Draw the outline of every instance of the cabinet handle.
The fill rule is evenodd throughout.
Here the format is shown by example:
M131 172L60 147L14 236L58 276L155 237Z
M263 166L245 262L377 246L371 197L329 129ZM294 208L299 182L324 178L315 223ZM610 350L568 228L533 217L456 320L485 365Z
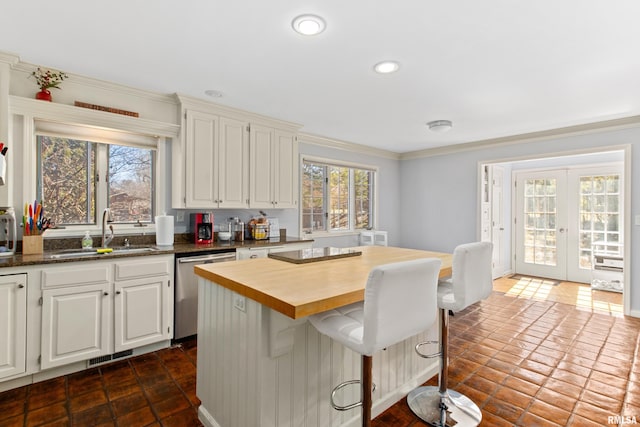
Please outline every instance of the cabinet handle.
M116 291L116 295L120 295L121 293L121 291Z
M258 256L254 254L255 255L252 255L251 254L250 259L254 259L258 258Z
M104 292L104 296L108 296L110 294L108 292Z
M18 287L20 289L24 288L25 286L21 284L19 284Z

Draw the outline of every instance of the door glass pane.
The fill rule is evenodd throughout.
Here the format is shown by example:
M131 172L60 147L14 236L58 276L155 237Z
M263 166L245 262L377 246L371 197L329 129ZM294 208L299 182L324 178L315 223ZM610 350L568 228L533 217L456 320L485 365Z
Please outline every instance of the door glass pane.
M152 150L134 147L114 145L109 145L109 206L112 212L114 221L122 223L135 223L139 221L143 223L150 223L153 219L153 205L152 201L153 189L153 155Z
M545 180L541 179L530 179L524 181L524 229L525 241L524 262L542 265L557 265L555 228L556 220L556 179Z
M607 243L619 243L619 237L622 231L619 221L620 213L620 195L619 175L590 175L580 177L580 189L579 204L580 214L579 247L580 251L579 264L580 268L591 269L591 259L594 252L604 252L615 255L621 255L621 246L617 245L611 246Z

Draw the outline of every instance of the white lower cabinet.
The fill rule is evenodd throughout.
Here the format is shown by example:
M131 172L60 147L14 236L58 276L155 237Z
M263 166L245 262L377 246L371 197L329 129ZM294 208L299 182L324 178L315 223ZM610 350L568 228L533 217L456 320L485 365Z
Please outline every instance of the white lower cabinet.
M110 349L110 326L112 298L110 294L111 284L107 283L64 287L43 290L41 369L59 366L108 354Z
M27 321L26 308L26 292L27 274L16 274L12 275L0 276L0 379L22 374L26 371L26 325Z
M91 359L171 339L173 292L171 285L173 274L173 255L142 257L120 261L84 262L51 267L43 271L42 288L41 369L45 369Z
M115 328L114 333L115 351L117 352L134 348L171 338L168 307L166 302L169 298L170 282L168 276L132 280L115 283L115 308L114 312Z

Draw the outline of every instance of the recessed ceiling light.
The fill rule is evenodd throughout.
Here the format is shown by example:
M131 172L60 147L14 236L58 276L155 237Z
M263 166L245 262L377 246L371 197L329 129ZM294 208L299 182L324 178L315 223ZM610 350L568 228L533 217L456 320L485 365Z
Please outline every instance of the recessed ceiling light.
M206 90L204 93L208 96L215 98L221 97L223 96L222 92L215 90Z
M428 126L431 131L441 133L445 132L451 129L452 127L452 122L449 120L436 120L427 123Z
M378 63L374 66L374 70L378 73L383 74L387 74L392 73L398 71L399 67L399 63L395 61L383 61Z
M292 26L295 31L303 35L316 35L322 33L326 27L326 24L323 18L315 15L306 14L296 17L292 22Z

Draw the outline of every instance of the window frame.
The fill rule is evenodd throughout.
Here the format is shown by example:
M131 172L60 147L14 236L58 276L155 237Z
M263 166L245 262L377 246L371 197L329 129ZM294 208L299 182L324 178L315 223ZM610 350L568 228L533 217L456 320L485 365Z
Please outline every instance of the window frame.
M354 169L370 171L372 174L372 183L373 189L371 193L372 200L371 205L371 210L372 220L369 228L376 229L378 220L378 180L379 170L377 166L372 165L338 160L314 156L302 155L300 159L299 174L299 180L300 184L299 193L300 206L299 213L299 231L301 236L314 237L331 237L351 235L357 235L365 229L355 229L355 210L356 206L354 174ZM312 163L328 167L338 167L349 168L349 229L332 230L327 229L329 222L329 218L325 216L325 229L308 231L303 229L304 201L303 195L304 167L304 163ZM323 191L323 208L324 212L328 212L328 186L325 185Z
M151 159L150 172L152 177L150 198L151 210L151 217L141 223L147 226L154 222L154 217L157 216L155 202L157 191L155 187L155 176L157 172L156 164L157 160L156 147L148 146L137 146L133 144L119 144L115 141L110 143L93 141L88 137L78 137L51 135L47 132L36 132L36 150L37 154L36 169L36 194L38 194L38 200L42 200L41 192L43 191L42 160L42 150L39 138L44 137L68 141L74 141L87 144L88 152L93 151L95 162L94 169L90 171L85 168L83 173L88 177L90 172L95 183L87 192L93 200L87 200L95 202L95 210L93 219L94 223L59 223L64 227L70 229L82 228L83 232L93 228L101 222L101 213L107 208L111 208L110 202L111 196L111 186L109 178L111 162L110 147L129 147L134 149L145 150L151 153ZM135 220L126 222L113 222L114 228L139 223ZM88 211L86 219L90 218Z
M169 155L180 134L180 126L172 123L131 117L54 103L50 103L19 97L12 97L10 112L13 124L11 132L13 142L22 146L22 157L15 164L17 173L7 175L22 181L22 186L17 189L15 201L10 191L9 197L15 206L22 206L26 203L32 203L36 195L37 183L37 145L36 132L39 122L47 122L64 126L70 126L90 132L92 135L109 136L119 135L132 142L141 141L153 141L156 148L155 207L155 213L167 212L170 208L167 188L170 184L168 175L162 172L168 167ZM94 235L101 233L100 217L96 226L76 228L48 229L45 238L81 237L88 230ZM151 223L146 227L134 227L134 224L121 224L113 228L116 235L147 234L155 234L155 224Z

